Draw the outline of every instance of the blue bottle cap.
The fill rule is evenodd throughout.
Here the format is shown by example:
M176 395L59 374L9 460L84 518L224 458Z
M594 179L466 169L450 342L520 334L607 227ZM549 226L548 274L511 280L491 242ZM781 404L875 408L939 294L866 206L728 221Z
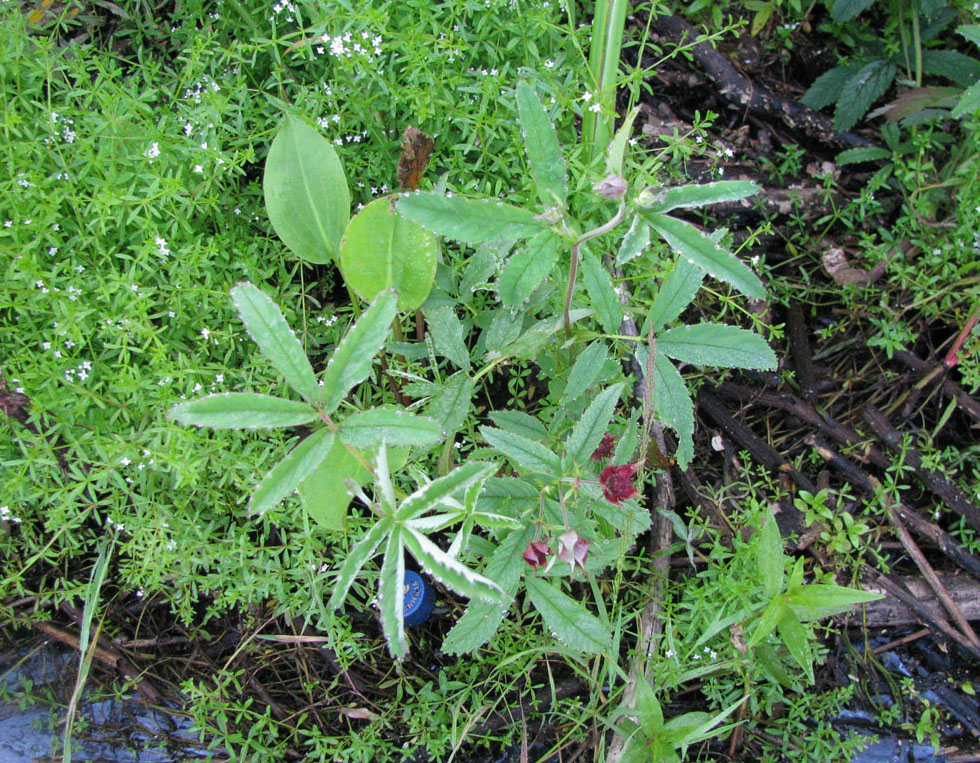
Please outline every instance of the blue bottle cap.
M407 569L404 574L404 625L409 626L415 626L424 622L432 612L435 602L435 594L430 585L426 583L418 573Z

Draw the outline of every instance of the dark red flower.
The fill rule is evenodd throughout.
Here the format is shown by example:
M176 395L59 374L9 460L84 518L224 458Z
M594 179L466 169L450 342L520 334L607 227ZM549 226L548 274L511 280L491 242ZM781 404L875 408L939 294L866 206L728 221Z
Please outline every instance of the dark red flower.
M608 466L603 469L600 475L600 484L606 499L615 504L619 504L623 501L637 496L638 492L633 483L633 477L639 468L639 464L625 464L627 465Z
M559 547L557 555L559 559L569 563L571 568L572 573L576 565L584 570L584 563L588 555L589 542L581 538L574 529L558 537Z
M527 547L523 553L522 558L535 570L547 564L547 557L553 555L548 545L541 541L532 541Z
M591 455L591 459L597 462L612 456L616 440L611 434L607 433L603 435L601 442Z

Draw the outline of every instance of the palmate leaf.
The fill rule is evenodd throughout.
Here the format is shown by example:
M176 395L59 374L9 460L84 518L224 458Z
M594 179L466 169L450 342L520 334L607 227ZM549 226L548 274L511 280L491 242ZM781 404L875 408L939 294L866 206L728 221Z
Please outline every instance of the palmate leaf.
M850 64L829 70L817 78L801 99L803 104L813 109L821 109L834 103L839 99L845 85L856 72L861 68L861 64Z
M447 554L408 522L405 526L402 539L405 546L420 564L425 572L457 593L472 599L479 599L502 604L510 603L511 598L496 583L482 576Z
M170 417L183 425L205 426L217 429L227 429L289 427L307 423L318 418L316 411L307 403L256 393L221 393L176 405L169 412Z
M357 574L364 565L376 552L378 547L393 526L392 519L388 517L381 517L348 552L338 572L333 591L328 606L333 609L339 608L343 603Z
M650 212L662 214L677 208L689 208L730 201L739 200L757 194L760 186L750 181L719 181L700 185L694 184L674 187L667 189L661 193L658 199L648 208Z
M405 567L401 528L397 526L392 529L387 544L379 579L378 596L378 604L380 611L383 631L388 642L390 654L398 661L407 656L408 648L404 622L404 585Z
M287 382L305 401L314 402L319 398L319 391L313 369L299 340L292 331L275 302L267 295L251 283L243 282L230 289L231 298L249 334L262 352L285 378Z
M395 519L399 521L407 521L434 509L457 493L465 490L469 485L484 479L498 468L498 464L482 462L471 461L462 465L446 475L424 485L407 497L399 506L395 514Z
M565 163L555 129L531 85L524 80L517 85L516 97L526 154L539 198L545 207L564 206L567 195L567 177Z
M442 651L451 654L462 654L479 648L491 638L505 617L509 605L474 599L469 605L464 614L446 636L441 646ZM491 557L483 573L484 577L494 581L508 597L516 595L525 566L520 557L523 550L534 536L535 526L530 526L510 533L501 543Z
M331 430L324 428L318 430L303 440L265 476L255 489L249 501L249 510L253 513L262 513L273 507L289 494L321 464L327 456L334 442L334 435Z
M574 463L581 464L586 463L608 429L624 385L619 383L600 392L579 419L566 443L566 454Z
M339 435L342 440L358 447L365 447L379 444L383 442L395 446L403 445L429 447L438 443L445 436L439 424L431 419L419 416L403 410L380 407L348 415L339 426Z
M835 128L842 131L850 130L877 99L884 94L894 80L897 69L893 63L885 60L877 59L866 64L848 79L843 87L835 109L834 122Z
M777 360L775 354L762 337L754 333L737 327L721 324L702 323L676 327L665 332L657 339L657 350L672 358L700 366L712 366L763 370L776 368Z
M543 229L543 224L534 220L534 214L527 210L495 200L474 200L432 192L417 192L400 194L397 204L398 212L436 234L473 246L487 242L511 239L516 240L531 237Z
M570 597L561 591L557 584L553 584L542 578L529 575L525 579L525 585L529 596L534 606L541 615L547 628L558 641L573 649L587 653L601 652L611 645L612 635L608 628L579 601Z
M644 212L644 217L653 229L657 231L679 255L697 265L714 277L730 284L748 297L759 299L763 298L765 294L764 286L756 274L743 263L730 253L721 248L707 236L689 223L670 216Z
M374 357L382 347L388 335L390 326L396 314L397 297L391 289L380 293L372 304L357 320L334 351L323 377L322 401L324 413L329 414L335 411L351 389L369 375Z

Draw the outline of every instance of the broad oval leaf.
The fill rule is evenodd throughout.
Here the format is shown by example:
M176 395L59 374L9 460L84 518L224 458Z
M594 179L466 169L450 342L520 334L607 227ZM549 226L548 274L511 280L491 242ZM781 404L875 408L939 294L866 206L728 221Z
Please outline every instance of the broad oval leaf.
M320 465L327 456L333 444L334 435L331 430L324 428L315 432L302 441L263 478L254 491L249 502L249 510L253 513L262 513L273 507L294 490Z
M395 293L389 289L380 293L372 304L357 320L334 351L323 377L323 387L321 396L326 414L332 413L340 404L349 391L369 375L374 357L383 346L397 311Z
M730 284L748 297L759 299L765 297L765 290L761 281L755 273L733 255L721 248L691 224L666 215L646 213L645 217L647 221L667 242L682 257L697 265L714 277Z
M390 445L402 445L427 447L437 444L445 434L439 424L431 419L413 414L403 410L384 408L375 408L370 410L355 413L345 418L339 428L339 435L342 440L358 447L366 447L378 444L383 441Z
M256 393L221 393L175 405L168 415L182 425L206 426L217 429L227 429L289 427L307 423L318 418L316 411L307 403Z
M417 224L396 213L394 207L396 195L373 200L352 218L341 240L339 260L344 279L357 294L367 301L372 301L382 289L394 288L398 294L398 310L403 311L414 310L423 303L431 291L435 276L438 256L438 242L435 236Z
M560 147L555 129L536 94L533 87L526 81L522 81L517 85L516 97L525 148L531 172L539 198L545 207L559 206L564 207L567 195L567 181L565 161Z
M762 337L757 334L737 327L722 324L703 323L687 326L681 326L668 330L657 339L657 349L671 358L701 366L733 367L762 370L775 368L777 363L776 355Z
M288 248L300 258L316 263L327 263L337 255L341 237L350 217L350 195L342 164L332 144L312 127L293 116L288 115L271 146L265 166L263 188L266 207L274 229Z
M557 585L529 574L525 579L525 586L534 606L542 616L546 627L558 641L573 649L587 653L597 653L609 648L612 638L609 629L579 601L564 594Z
M319 398L319 391L313 369L299 340L289 326L279 308L271 298L251 283L241 282L231 289L231 298L249 334L262 352L284 377L289 385L307 401L314 402Z
M432 192L417 192L398 195L397 208L399 213L436 234L473 246L492 241L528 238L541 231L544 226L535 220L533 212L496 200L475 200Z

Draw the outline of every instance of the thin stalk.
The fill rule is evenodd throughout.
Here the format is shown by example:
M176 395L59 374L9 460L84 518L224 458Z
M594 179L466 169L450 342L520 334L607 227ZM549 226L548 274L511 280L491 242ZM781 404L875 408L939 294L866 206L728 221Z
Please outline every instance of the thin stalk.
M604 151L613 134L613 117L615 110L615 86L617 82L625 21L629 4L628 0L597 0L592 27L592 42L589 58L589 67L595 88L594 101L601 108L598 113L587 110L583 116L583 144L586 150L586 159L589 163Z
M913 0L912 7L913 41L915 48L915 81L917 89L922 87L922 45L919 14L918 2Z
M581 245L589 240L605 234L616 228L624 219L626 206L624 201L620 206L615 216L601 226L587 232L578 238L572 246L569 276L563 306L563 327L567 338L571 338L570 315L570 306L578 270L579 252Z

